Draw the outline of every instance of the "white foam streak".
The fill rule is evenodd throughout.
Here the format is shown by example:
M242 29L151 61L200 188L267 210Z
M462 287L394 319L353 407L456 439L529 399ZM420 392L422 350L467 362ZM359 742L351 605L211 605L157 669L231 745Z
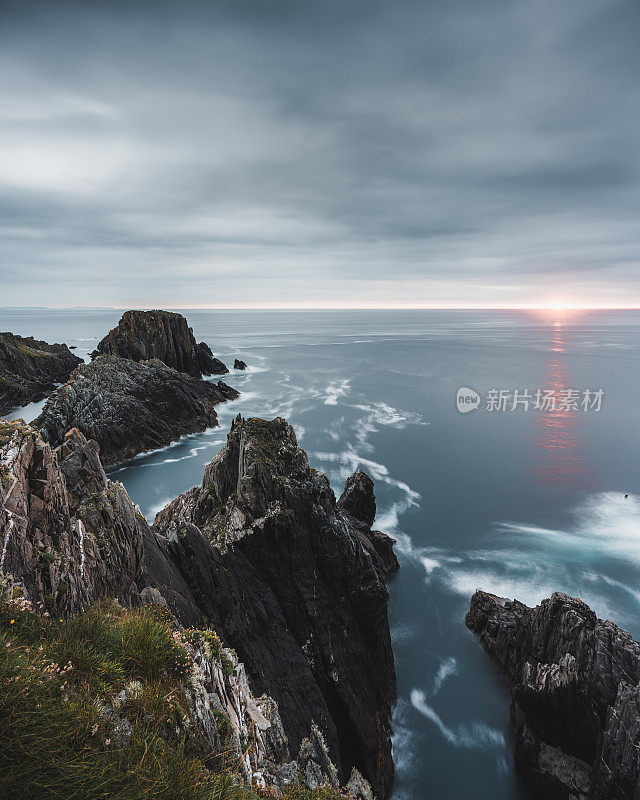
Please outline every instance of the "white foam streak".
M333 382L328 385L325 390L326 397L324 401L324 405L336 405L339 398L347 394L350 389L350 379L344 379L339 382Z
M454 657L447 657L442 661L435 677L431 693L435 697L439 692L442 686L447 679L457 674L457 659Z
M505 739L503 733L481 722L474 722L469 726L461 725L455 730L447 726L431 705L426 702L425 693L415 688L411 693L411 704L424 716L435 724L444 738L456 747L475 748L488 748L505 747Z

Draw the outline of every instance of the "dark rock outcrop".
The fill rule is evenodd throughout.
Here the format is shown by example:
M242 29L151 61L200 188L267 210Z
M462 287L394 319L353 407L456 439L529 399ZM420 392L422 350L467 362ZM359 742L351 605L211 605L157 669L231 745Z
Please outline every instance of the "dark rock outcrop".
M108 596L129 602L138 594L136 582L142 563L143 534L149 526L131 502L123 486L107 479L101 465L96 442L89 442L76 430L70 431L59 448L54 450L32 427L19 423L0 423L0 530L2 534L0 569L4 581L16 582L32 602L45 604L49 611L69 613L81 610L97 599Z
M234 369L239 370L244 370L247 368L247 364L243 360L235 359L234 362Z
M236 418L226 444L206 469L202 485L179 497L156 516L155 564L145 566L156 589L170 602L210 619L223 640L235 649L245 665L255 693L265 692L276 700L292 753L304 744L314 723L322 734L339 777L345 783L354 767L371 783L378 798L388 797L393 777L390 742L390 710L395 697L395 675L387 618L387 591L383 581L386 570L369 526L339 506L325 476L310 468L290 426L283 419L267 420ZM376 511L371 490L365 520Z
M196 343L193 333L186 320L181 314L159 310L150 311L128 311L124 313L118 325L101 340L91 358L101 355L111 355L138 361L157 359L180 372L196 377L207 375L228 373L228 369L219 359L215 358L206 342Z
M33 423L54 447L61 444L67 431L76 427L88 438L95 440L99 444L103 465L109 465L126 460L141 452L163 447L185 434L201 431L218 423L214 405L239 396L235 390L221 382L217 384L195 378L175 370L158 360L137 363L131 360L110 356L102 356L89 364L83 364L75 370L68 382L56 390L47 401L42 413Z
M635 800L640 794L640 645L612 622L599 620L583 601L557 593L532 609L516 601L511 602L477 590L466 618L468 626L478 634L485 649L504 669L512 684L511 716L516 730L515 762L540 800Z
M0 334L0 414L4 414L14 407L43 399L53 388L55 384L65 382L75 367L83 361L72 354L65 344L52 344L4 332Z
M364 471L358 471L347 479L344 490L338 502L341 509L352 517L355 523L360 523L358 526L364 546L369 548L373 548L381 560L384 571L387 575L399 568L399 564L393 548L395 540L382 532L370 530L376 515L376 506L373 481Z

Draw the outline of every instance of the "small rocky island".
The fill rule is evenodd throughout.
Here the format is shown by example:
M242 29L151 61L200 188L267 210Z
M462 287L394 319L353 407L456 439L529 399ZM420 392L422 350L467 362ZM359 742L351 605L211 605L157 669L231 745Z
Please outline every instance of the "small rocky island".
M28 337L22 337L8 332L0 333L0 415L8 412L15 406L21 406L44 399L56 384L66 381L71 373L82 360L71 353L66 344L51 344Z
M511 714L516 736L515 761L537 800L637 800L640 789L640 645L612 622L598 619L593 611L580 600L557 592L533 609L515 601L509 601L478 590L474 595L466 619L468 627L479 635L482 645L504 670L511 683Z
M198 378L204 375L224 374L229 371L222 361L214 357L208 345L203 342L197 343L185 317L178 313L161 310L142 311L131 310L124 313L118 325L113 329L100 341L91 357L96 358L101 355L112 355L138 362L151 359L159 360L176 370Z
M139 453L163 447L185 435L218 425L215 405L239 397L239 392L221 382L215 383L199 379L178 371L155 359L141 362L105 355L88 364L83 364L76 369L67 383L55 390L47 401L41 414L34 422L44 438L55 447L60 445L69 429L76 428L99 445L103 464L107 466L127 460Z

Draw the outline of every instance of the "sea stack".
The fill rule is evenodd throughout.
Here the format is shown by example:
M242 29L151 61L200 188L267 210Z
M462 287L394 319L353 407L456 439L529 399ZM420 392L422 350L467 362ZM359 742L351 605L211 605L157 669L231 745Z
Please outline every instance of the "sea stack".
M160 310L143 311L131 310L124 313L118 325L103 338L92 355L94 359L100 355L111 355L136 361L157 359L176 370L198 378L203 375L222 374L228 373L228 368L218 359L214 357L208 345L203 342L197 343L185 317L177 313Z

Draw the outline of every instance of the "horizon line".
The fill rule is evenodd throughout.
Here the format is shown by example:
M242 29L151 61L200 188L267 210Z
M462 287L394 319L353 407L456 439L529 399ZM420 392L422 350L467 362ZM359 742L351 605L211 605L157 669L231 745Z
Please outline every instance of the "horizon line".
M243 310L248 311L343 311L376 310L487 310L530 310L562 312L600 310L640 310L640 305L589 305L541 303L542 304L482 305L469 304L435 305L411 305L389 304L367 305L249 305L232 304L214 305L142 305L133 304L110 306L81 305L71 306L0 306L0 311L17 310L66 310L70 311L93 310L115 311L132 310L154 310L227 311Z

